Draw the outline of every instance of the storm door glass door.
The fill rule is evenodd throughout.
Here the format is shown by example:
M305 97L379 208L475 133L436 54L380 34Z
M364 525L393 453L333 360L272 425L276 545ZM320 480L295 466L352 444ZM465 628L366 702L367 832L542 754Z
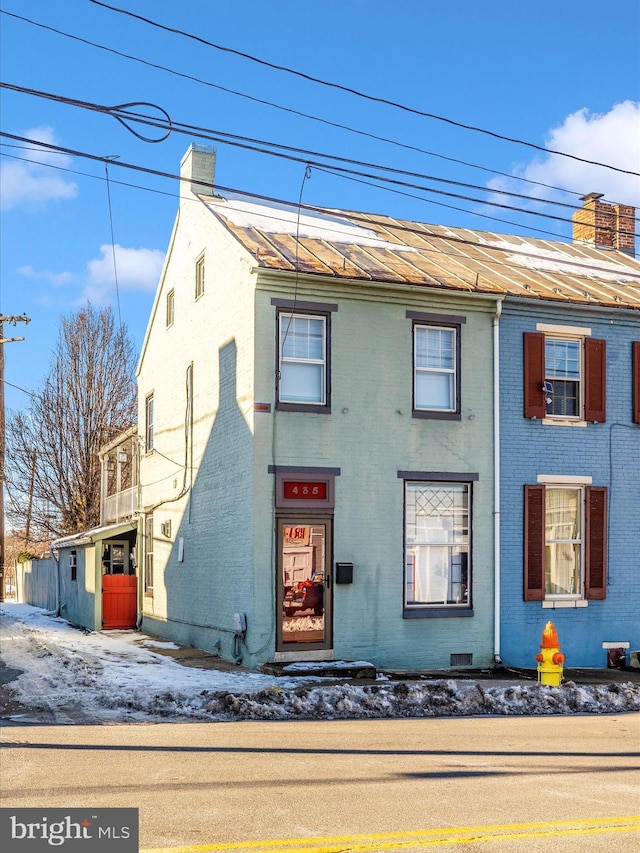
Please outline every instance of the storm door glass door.
M279 519L278 528L277 598L278 617L277 622L277 642L279 651L294 651L330 648L331 642L331 521L327 519L299 518Z
M128 557L128 542L124 542L108 541L104 543L104 548L102 560L103 566L103 574L115 575L120 574L129 574Z

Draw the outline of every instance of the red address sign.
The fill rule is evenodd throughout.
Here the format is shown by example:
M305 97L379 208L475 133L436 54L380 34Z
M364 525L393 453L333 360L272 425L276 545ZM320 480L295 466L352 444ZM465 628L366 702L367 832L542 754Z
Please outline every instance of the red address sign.
M326 501L327 497L327 482L288 481L283 481L283 496L285 499L308 500L321 500Z

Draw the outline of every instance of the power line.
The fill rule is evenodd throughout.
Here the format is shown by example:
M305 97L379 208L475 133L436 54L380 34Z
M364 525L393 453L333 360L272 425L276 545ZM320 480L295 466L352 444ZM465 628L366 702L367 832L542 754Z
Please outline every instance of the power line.
M533 180L439 153L355 128L341 123L332 121L236 90L170 68L83 38L19 15L0 9L0 14L4 14L45 30L147 66L218 90L260 104L371 139L453 163L528 184L572 195L581 196L580 192Z
M151 118L141 113L131 112L128 107L140 105L153 107L166 115L163 109L153 104L129 104L110 107L41 91L0 81L0 87L109 115L115 118L131 131L128 122L133 121L164 130L168 133L172 130L182 134L261 153L311 166L329 168L349 174L370 178L453 198L563 222L571 222L568 218L491 201L449 192L377 175L373 175L339 166L331 166L309 158L315 156L389 172L475 189L482 191L575 210L574 206L563 202L543 199L502 190L492 190L474 185L381 165L271 142L173 121L169 118L167 122ZM298 157L282 151L295 152L305 156ZM259 146L269 146L278 150L273 150ZM603 226L612 232L616 229ZM148 141L160 141L144 138Z
M441 207L484 219L509 225L519 228L523 228L522 224L475 210L465 208L428 198L388 186L384 186L353 176L338 174L328 168L316 166L316 171L342 178L342 179L368 186L386 192L420 201L425 204ZM60 166L55 164L23 157L0 151L0 155L23 162L34 164L66 173L101 181L105 179L93 174ZM110 179L111 184L137 189L174 198L176 193L161 190L129 182ZM525 230L559 239L557 232L544 229L534 226L527 226ZM21 146L12 146L6 143L0 143L0 147L14 147L24 150ZM251 194L243 191L246 196Z
M211 42L201 37L159 23L150 19L105 3L100 0L89 0L93 4L133 18L165 31L180 35L212 48L238 56L267 67L294 75L312 82L348 93L364 99L394 107L413 114L440 121L463 129L480 133L508 142L521 145L549 154L553 154L630 175L640 176L640 173L580 157L569 153L544 147L531 142L508 136L486 129L456 121L452 119L424 111L393 101L368 94L347 86L318 78L295 69L269 62L247 53Z
M37 395L33 392L32 392L5 379L4 384L9 386L35 399Z
M289 207L294 211L298 206L303 210L321 214L333 213L328 208L306 203L297 204L291 201L229 187L217 184L216 189L222 192L256 200L260 203L272 204ZM97 162L105 162L105 157L34 140L0 131L0 137L5 137L36 145L41 148L81 157ZM135 171L173 180L184 181L185 179L178 175L120 161L110 161L115 165ZM353 211L344 211L350 221L362 224L364 228L371 229L373 222L367 215ZM477 247L478 243L460 236L450 235L432 235L447 243L466 245ZM427 236L422 228L393 223L393 229L401 233L413 233L423 237ZM204 190L210 191L210 184L206 181L200 181L192 178L187 181L192 184L200 184ZM491 258L485 263L510 268L511 264ZM487 244L481 244L482 248L488 251L502 251L502 248ZM575 267L577 261L571 258L563 259L559 258L557 263L565 263ZM436 254L448 256L448 253L425 246L422 251L432 251ZM615 286L624 286L635 287L634 282L618 282ZM573 269L569 274L577 278L587 278ZM273 213L268 217L277 221L281 218ZM599 267L592 265L590 270L599 271ZM608 269L603 271L608 273L612 271ZM335 233L342 233L338 228ZM457 257L452 252L450 256Z

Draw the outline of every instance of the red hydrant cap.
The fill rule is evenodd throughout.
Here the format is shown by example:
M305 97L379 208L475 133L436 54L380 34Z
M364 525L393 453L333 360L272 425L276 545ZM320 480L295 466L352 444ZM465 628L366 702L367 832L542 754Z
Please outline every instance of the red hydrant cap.
M559 648L559 644L557 632L552 622L548 621L542 634L542 641L539 648Z

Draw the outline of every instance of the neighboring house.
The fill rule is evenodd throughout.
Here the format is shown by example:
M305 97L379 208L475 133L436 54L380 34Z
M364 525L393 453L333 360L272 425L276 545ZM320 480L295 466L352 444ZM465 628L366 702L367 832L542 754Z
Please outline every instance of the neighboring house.
M335 211L311 211L214 196L212 151L192 146L182 163L183 185L180 206L139 363L142 505L145 522L142 630L223 654L253 667L269 660L366 659L385 667L423 668L491 665L494 658L494 455L493 342L499 290L485 283L484 275L457 265L451 230ZM437 256L440 244L448 249L445 265Z
M57 561L58 611L68 622L93 630L136 627L140 598L137 547L138 505L138 463L139 459L137 427L133 427L120 435L101 450L101 525L97 528L59 539L51 545Z
M614 208L592 195L583 198L584 208L574 215L574 246L529 240L525 264L531 268L531 299L505 300L500 325L501 393L501 584L502 660L509 665L531 667L541 639L541 624L552 619L569 666L606 667L609 648L640 648L640 294L640 264L633 259L634 210L630 208ZM622 242L615 244L610 237L625 231ZM587 227L590 221L603 227Z

